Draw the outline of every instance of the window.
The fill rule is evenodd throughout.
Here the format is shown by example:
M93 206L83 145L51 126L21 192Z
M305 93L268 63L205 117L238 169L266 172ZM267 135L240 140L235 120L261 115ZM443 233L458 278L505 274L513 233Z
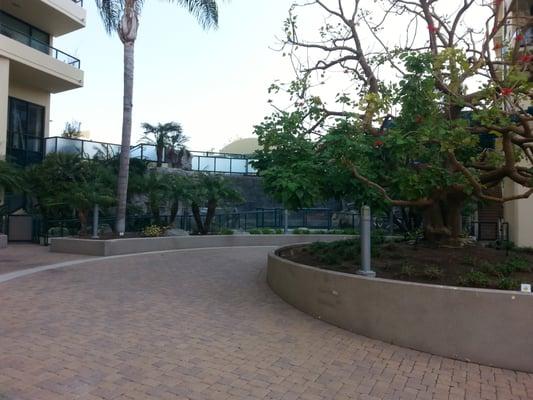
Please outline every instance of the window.
M45 111L45 107L11 97L9 98L8 125L8 134L7 153L16 163L24 165L30 162L40 160L42 151L42 143L44 135Z
M12 16L4 12L0 11L0 33L3 35L32 47L44 53L48 54L49 50L50 36L46 33Z

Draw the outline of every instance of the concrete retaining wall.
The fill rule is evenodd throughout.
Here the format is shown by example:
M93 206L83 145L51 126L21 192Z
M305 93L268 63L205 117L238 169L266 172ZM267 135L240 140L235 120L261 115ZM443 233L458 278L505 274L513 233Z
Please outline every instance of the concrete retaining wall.
M438 355L498 367L533 372L533 295L519 292L463 288L413 283L365 277L323 270L295 263L278 257L275 253L270 253L268 261L267 279L272 290L288 303L308 314L355 333L394 344Z
M215 247L248 246L276 246L317 241L333 241L346 239L351 236L335 235L311 235L228 235L206 236L187 236L144 238L137 238L106 240L100 240L69 238L51 238L51 251L56 252L79 254L97 256L106 256L159 251L179 249Z

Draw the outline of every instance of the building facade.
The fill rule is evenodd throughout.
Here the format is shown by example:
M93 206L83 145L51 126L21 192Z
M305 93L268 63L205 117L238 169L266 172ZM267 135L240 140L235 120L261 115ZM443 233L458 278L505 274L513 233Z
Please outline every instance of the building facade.
M496 53L499 58L504 58L513 47L518 36L522 38L519 41L519 50L521 54L533 54L533 0L505 0L500 10L500 21L507 12L509 12L509 17L506 22L504 28L500 30L494 40ZM503 219L509 223L509 232L510 240L519 246L533 246L533 195L528 198L505 203L503 207ZM503 194L505 197L518 195L525 192L526 189L520 185L506 178L503 184ZM522 108L526 110L531 110L532 104L521 104ZM530 82L533 81L532 68L530 64L529 68L530 78ZM522 162L524 166L531 167L525 159Z
M0 0L0 159L23 165L40 160L43 153L44 139L49 134L50 98L51 94L83 87L84 74L81 69L80 60L53 46L53 39L84 27L86 23L86 12L83 6L83 0Z

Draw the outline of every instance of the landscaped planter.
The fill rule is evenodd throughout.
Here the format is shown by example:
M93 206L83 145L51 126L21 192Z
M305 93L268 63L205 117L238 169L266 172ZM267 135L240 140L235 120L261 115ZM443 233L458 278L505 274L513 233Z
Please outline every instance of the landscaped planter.
M325 270L296 263L282 258L272 252L268 258L267 281L272 290L288 303L310 315L355 333L394 344L442 356L498 367L533 372L533 294L509 291L463 288L416 283L365 277Z
M316 241L333 241L346 239L352 236L334 235L319 235L306 234L302 235L232 235L186 236L143 238L133 238L101 240L70 238L51 238L51 251L56 252L79 254L97 256L107 256L169 250L197 248L243 246L278 246Z

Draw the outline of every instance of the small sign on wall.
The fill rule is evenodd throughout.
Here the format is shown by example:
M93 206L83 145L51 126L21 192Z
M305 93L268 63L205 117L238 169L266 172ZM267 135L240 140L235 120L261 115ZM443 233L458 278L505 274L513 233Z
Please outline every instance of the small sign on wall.
M531 284L523 284L525 283L521 284L521 292L530 293L531 293Z

